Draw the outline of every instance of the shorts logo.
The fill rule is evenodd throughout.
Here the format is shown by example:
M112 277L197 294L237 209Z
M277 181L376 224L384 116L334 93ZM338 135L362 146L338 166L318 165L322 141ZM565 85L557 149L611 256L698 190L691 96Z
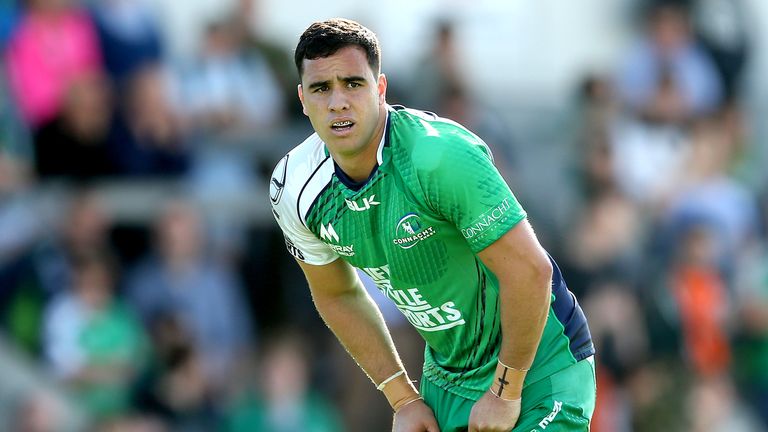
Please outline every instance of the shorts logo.
M398 222L396 228L395 237L392 242L404 249L409 249L413 247L421 241L434 235L436 231L435 231L434 227L423 227L420 217L414 213L409 213L401 218Z
M286 180L288 156L287 154L284 158L279 161L272 175L270 183L270 198L273 205L278 204L281 199L283 193Z
M545 430L549 424L553 421L562 408L562 401L554 401L553 411L551 412L538 423L538 426L543 430ZM531 432L538 432L534 428Z

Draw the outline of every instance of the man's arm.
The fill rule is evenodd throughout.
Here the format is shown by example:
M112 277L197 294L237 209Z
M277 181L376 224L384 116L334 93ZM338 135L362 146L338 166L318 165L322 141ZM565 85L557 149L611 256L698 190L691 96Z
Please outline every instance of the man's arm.
M496 430L495 427L513 427L519 415L521 393L526 373L533 362L548 315L551 293L552 265L527 220L523 220L496 241L478 254L483 263L495 274L499 281L499 291L502 339L497 368L490 391L480 399L473 409L470 419L470 431Z
M528 221L523 220L492 244L478 254L483 263L495 274L499 281L502 340L499 359L508 366L519 369L528 369L532 363L546 322L549 309L551 295L552 265L546 253L539 243Z
M325 322L345 348L365 372L380 388L396 413L395 420L395 430L420 432L425 431L437 431L437 426L431 411L422 401L419 394L407 376L379 309L368 295L353 268L340 258L328 264L318 266L297 261L304 272L309 284L315 306Z
M324 321L349 353L375 383L380 383L403 368L390 335L378 308L368 295L353 268L340 258L326 265L312 265L297 260L307 278L315 306Z

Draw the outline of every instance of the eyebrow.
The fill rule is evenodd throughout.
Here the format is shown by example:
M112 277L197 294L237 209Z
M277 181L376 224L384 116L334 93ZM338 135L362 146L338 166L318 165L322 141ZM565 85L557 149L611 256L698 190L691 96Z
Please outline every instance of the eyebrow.
M345 83L356 82L365 82L365 78L361 76L351 76L347 77L343 77L338 80ZM308 88L313 89L325 86L329 86L331 84L331 80L323 80L325 81L320 81L309 84Z

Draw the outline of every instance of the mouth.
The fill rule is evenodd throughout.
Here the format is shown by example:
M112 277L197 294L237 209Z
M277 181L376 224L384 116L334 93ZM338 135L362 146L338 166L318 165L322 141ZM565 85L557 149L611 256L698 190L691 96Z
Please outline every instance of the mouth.
M351 131L355 124L352 120L339 120L331 123L331 129L336 135L341 136L348 134Z

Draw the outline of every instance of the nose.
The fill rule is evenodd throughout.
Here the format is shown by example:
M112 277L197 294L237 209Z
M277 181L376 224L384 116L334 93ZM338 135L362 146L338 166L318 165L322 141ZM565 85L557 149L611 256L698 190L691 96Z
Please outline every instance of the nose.
M335 112L343 111L349 108L349 104L346 96L343 91L339 91L333 90L328 101L328 107L330 111Z

